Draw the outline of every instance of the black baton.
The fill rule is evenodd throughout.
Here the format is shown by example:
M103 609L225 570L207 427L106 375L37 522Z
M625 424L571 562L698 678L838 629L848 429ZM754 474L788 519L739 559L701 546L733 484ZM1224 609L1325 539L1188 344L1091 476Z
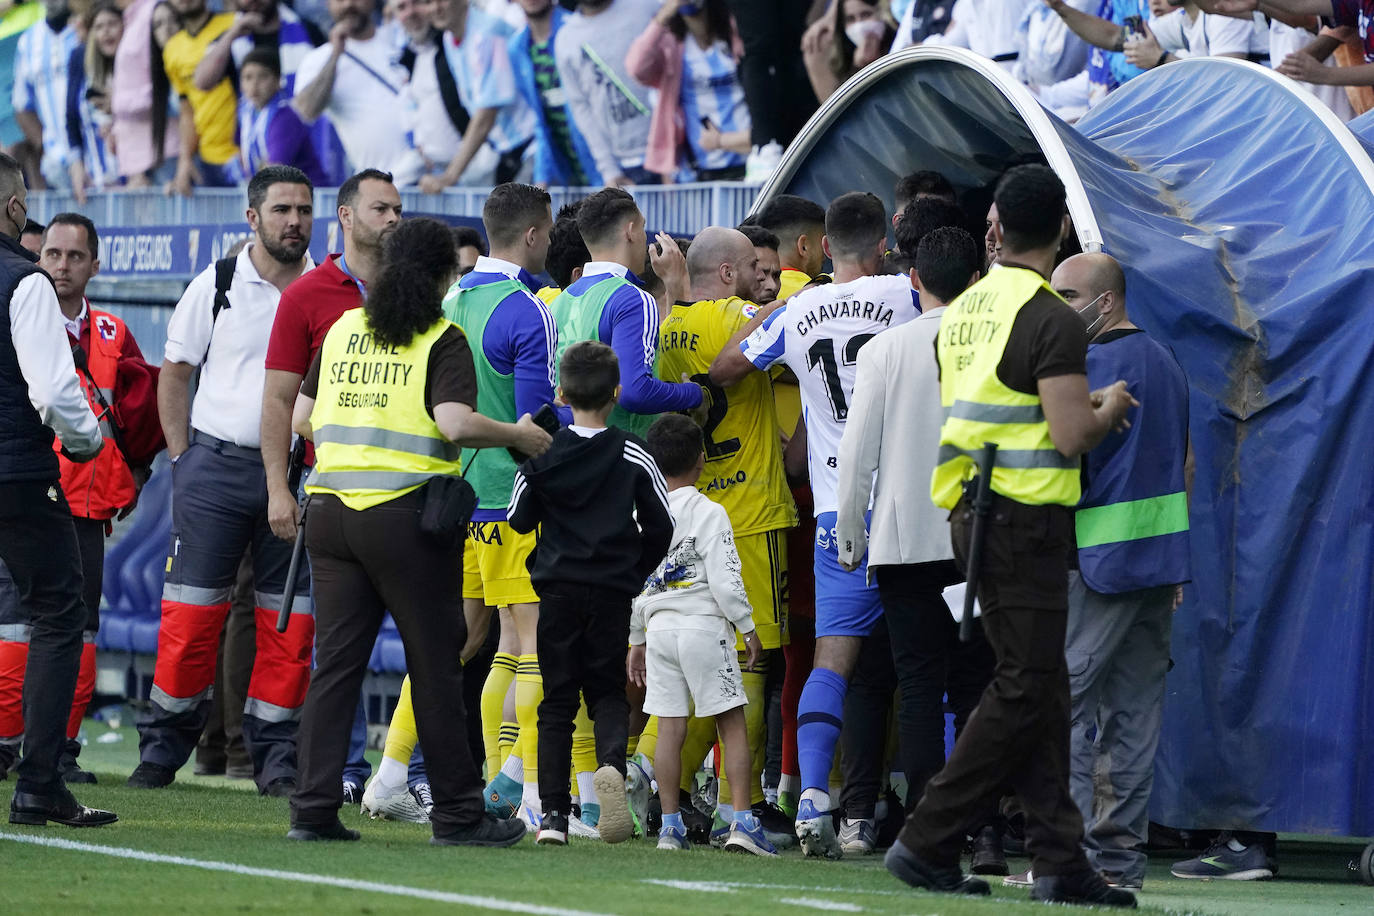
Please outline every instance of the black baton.
M972 503L973 519L967 565L967 579L963 615L960 623L959 638L964 643L971 641L973 634L973 617L981 564L981 556L987 518L991 514L992 504L991 478L996 458L997 443L985 442L978 461L978 476Z
M281 607L277 618L276 629L278 633L285 633L288 627L296 589L296 582L299 568L305 549L305 525L310 499L308 494L303 505L288 567Z

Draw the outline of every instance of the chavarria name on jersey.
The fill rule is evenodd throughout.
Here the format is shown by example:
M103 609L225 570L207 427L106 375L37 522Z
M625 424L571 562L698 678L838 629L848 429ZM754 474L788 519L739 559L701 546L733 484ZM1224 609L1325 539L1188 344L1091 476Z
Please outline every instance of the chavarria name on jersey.
M801 336L806 336L814 330L821 327L825 321L841 318L855 318L888 328L892 326L894 311L880 302L864 301L854 297L837 301L823 301L816 302L803 313L796 318L796 331Z

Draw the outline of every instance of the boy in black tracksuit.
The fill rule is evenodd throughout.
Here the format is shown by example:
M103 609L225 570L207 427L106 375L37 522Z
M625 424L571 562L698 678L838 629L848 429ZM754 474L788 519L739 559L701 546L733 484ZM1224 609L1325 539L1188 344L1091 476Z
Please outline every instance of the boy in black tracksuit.
M560 363L560 393L572 408L574 425L557 433L548 452L518 467L507 517L511 528L522 534L539 529L538 543L529 560L531 581L541 601L537 637L544 693L538 712L539 789L544 813L538 843L560 845L566 842L570 807L569 772L573 725L581 694L593 719L598 765L594 780L601 807L598 828L605 842L621 842L634 834L624 786L629 709L625 691L627 649L632 600L670 547L673 528L664 479L641 439L604 424L620 393L618 361L612 348L593 340L569 346Z

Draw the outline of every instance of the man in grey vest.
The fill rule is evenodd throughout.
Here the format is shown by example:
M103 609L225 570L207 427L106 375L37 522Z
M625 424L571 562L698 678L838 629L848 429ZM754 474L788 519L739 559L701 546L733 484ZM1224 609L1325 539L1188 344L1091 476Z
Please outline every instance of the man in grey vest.
M10 814L10 823L41 826L51 821L72 826L98 826L118 820L114 813L81 807L59 778L58 761L65 742L66 722L76 684L87 612L82 595L81 563L71 513L59 485L59 466L52 442L56 431L66 454L76 462L92 460L103 448L103 436L79 384L52 281L17 242L27 216L26 191L19 163L0 152L0 557L10 570L32 626L23 701L25 742Z

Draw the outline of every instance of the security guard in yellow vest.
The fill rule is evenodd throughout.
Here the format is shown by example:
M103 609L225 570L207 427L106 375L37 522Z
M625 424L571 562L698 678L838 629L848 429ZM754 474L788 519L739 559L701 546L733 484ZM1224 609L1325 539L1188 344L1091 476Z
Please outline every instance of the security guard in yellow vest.
M1069 693L1064 651L1069 553L1074 547L1072 509L1080 499L1079 457L1125 421L1125 411L1136 403L1121 382L1090 394L1086 377L1085 324L1047 284L1061 242L1070 230L1063 185L1048 167L1033 165L1008 170L994 194L1004 237L1000 266L957 298L942 318L936 346L945 419L931 489L935 503L951 510L951 532L957 561L967 564L973 516L963 492L985 441L999 445L991 481L995 504L986 526L978 588L985 634L998 659L994 675L944 769L927 783L925 793L886 859L888 870L910 885L947 893L988 894L987 882L963 874L959 865L965 830L986 799L1012 789L1027 813L1027 844L1032 856L1033 900L1135 907L1134 895L1109 886L1090 867L1082 851L1083 824L1068 787Z
M516 423L500 423L475 412L476 380L471 352L461 329L442 318L442 295L456 273L457 258L446 226L432 219L405 220L386 241L385 261L363 308L344 313L330 330L302 386L292 422L296 430L316 443L316 465L305 487L311 498L304 529L316 592L316 662L299 729L298 787L292 798L290 838L300 840L357 840L359 833L343 826L336 814L342 803L342 768L359 691L383 614L391 611L405 646L417 727L426 754L433 795L433 841L439 845L505 846L518 842L525 832L520 821L497 821L484 813L481 776L466 739L460 655L466 636L461 595L463 525L442 536L421 531L420 517L437 479L458 477L460 447L512 447L529 454L542 454L552 440L525 415Z

